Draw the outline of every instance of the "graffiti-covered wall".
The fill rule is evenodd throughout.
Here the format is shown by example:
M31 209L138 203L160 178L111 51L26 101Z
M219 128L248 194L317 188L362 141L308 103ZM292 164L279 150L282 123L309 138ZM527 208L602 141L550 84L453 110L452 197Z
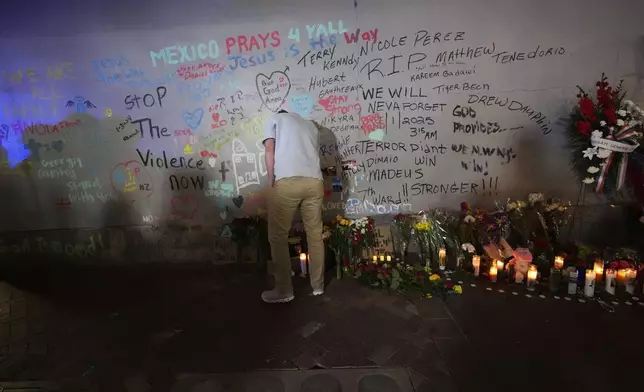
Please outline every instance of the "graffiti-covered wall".
M325 214L384 215L435 207L456 207L461 200L482 204L536 190L573 198L579 187L570 173L559 118L570 111L577 83L586 87L604 71L615 79L623 77L637 99L642 89L639 41L644 29L636 19L644 7L633 0L608 7L598 1L538 1L412 0L242 1L126 2L118 0L103 6L71 1L67 9L47 1L13 5L6 11L0 38L0 116L2 213L0 253L6 257L55 254L77 259L173 261L198 260L229 262L235 258L226 226L234 217L266 213L266 173L262 143L263 123L281 107L316 121L322 130L320 152L324 165L338 168L325 176ZM340 170L342 161L356 161L353 170Z

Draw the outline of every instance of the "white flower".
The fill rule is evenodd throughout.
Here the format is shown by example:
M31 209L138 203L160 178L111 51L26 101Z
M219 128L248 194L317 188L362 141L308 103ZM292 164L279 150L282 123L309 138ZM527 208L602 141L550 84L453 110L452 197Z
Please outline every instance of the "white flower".
M606 121L602 121L604 120L600 121L600 125L602 126L606 126L607 125Z
M591 137L594 138L602 138L603 136L603 132L599 131L600 130L596 130L592 132Z
M361 229L361 234L365 234L366 230L365 232L365 229Z
M617 125L620 126L620 127L625 125L625 123L622 119L618 119L617 121Z
M471 215L466 215L464 219L464 222L467 223L471 223L475 222L476 219Z
M634 106L634 105L633 101L629 100L624 100L623 103L625 105L628 107L630 107Z
M510 210L516 209L518 207L517 203L513 202L509 202L511 203L507 203L507 209Z
M465 243L463 244L462 245L462 250L467 252L470 253L475 253L476 250L474 246L470 243Z
M586 177L582 182L585 184L590 184L594 182L596 180L592 177Z
M531 193L528 195L528 199L531 204L532 204L543 201L544 199L544 197L543 193Z
M598 152L598 148L596 147L590 147L583 151L583 154L584 158L592 159Z
M622 109L617 111L617 115L619 115L620 117L624 117L628 114L627 113L626 111Z
M386 262L384 265L383 263L383 268L388 268L388 264Z
M601 148L599 148L596 154L600 159L604 159L608 158L611 154L612 152L609 150Z
M587 170L587 172L592 174L596 173L600 170L599 168L594 166L590 166Z

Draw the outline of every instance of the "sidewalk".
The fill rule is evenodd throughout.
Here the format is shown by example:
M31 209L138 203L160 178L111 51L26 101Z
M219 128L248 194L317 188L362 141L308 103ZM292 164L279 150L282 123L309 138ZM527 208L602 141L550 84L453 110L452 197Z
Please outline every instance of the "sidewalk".
M405 368L417 391L501 391L518 389L539 391L636 389L638 374L635 369L644 364L638 335L644 325L644 306L620 304L612 314L597 304L532 297L486 290L486 284L466 285L464 295L450 297L446 303L436 299L405 298L367 289L351 279L330 282L324 297L312 297L306 280L296 276L296 299L287 305L266 305L258 298L267 281L254 271L240 272L235 266L149 267L142 269L64 269L8 274L7 283L0 285L0 337L3 359L0 363L0 377L3 381L70 380L79 391L83 385L102 391L169 391L181 375L266 370L355 367L360 368Z

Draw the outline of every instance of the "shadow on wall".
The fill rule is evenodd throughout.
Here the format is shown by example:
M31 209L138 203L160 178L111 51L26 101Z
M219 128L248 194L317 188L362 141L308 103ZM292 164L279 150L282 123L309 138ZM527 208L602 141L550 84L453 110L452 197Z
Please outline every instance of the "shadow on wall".
M90 263L105 261L115 263L203 261L209 263L225 263L236 262L236 253L230 237L222 236L222 227L215 227L215 222L224 210L218 202L207 203L202 193L207 187L189 194L190 200L201 200L207 225L198 224L171 209L171 199L187 200L184 194L164 194L160 191L160 200L151 200L149 191L143 190L127 176L128 170L133 172L134 168L119 163L124 158L112 155L110 139L122 141L123 135L109 130L125 120L116 117L100 119L84 114L75 114L56 124L19 125L2 134L3 175L7 170L18 174L1 182L5 203L4 226L0 230L0 259L4 262L9 260ZM183 172L159 173L156 179L147 174L145 182L166 182L169 175L177 176L195 174ZM114 181L116 174L113 168L121 168L122 182ZM213 171L203 171L203 183L208 184L212 179L206 177ZM243 253L244 260L253 260L250 254ZM136 164L142 173L146 170L137 160Z

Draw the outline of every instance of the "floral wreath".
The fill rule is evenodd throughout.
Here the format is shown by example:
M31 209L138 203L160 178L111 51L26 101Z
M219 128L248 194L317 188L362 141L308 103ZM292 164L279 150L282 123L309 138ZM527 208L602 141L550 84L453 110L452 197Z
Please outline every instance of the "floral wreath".
M571 163L579 179L586 185L595 184L595 191L599 193L610 193L621 190L625 184L628 161L628 154L634 151L639 145L639 141L642 137L641 129L644 122L644 111L629 100L624 99L626 93L621 80L614 89L609 83L603 73L601 80L596 83L597 90L595 103L586 92L579 87L578 104L573 110L571 114L567 131L568 135L568 147L572 152Z

